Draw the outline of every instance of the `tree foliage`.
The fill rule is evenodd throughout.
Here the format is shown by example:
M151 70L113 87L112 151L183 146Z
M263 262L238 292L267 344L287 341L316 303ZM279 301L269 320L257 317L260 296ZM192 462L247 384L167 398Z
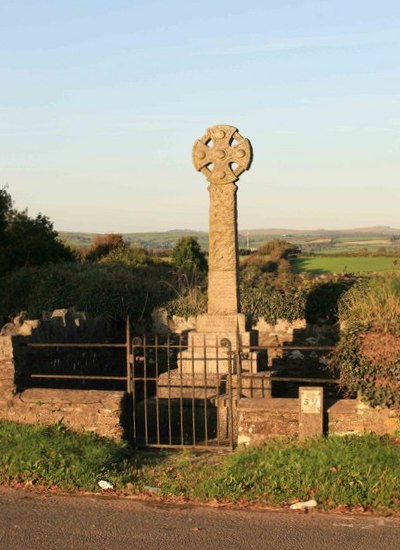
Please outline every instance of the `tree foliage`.
M0 246L5 240L5 232L7 225L7 221L8 215L11 210L12 206L12 200L6 189L7 188L0 188Z
M127 246L121 234L117 234L111 233L112 234L97 235L94 239L90 248L86 254L85 259L89 261L97 261L109 255L113 251Z
M190 236L183 236L176 244L173 249L171 258L173 263L180 269L185 271L201 273L207 271L207 262L204 254L201 249L197 239Z
M12 199L6 189L2 188L0 192L0 275L23 266L31 266L75 260L75 256L71 249L58 240L58 233L54 230L52 222L44 215L40 213L35 217L29 217L27 210L19 211L13 208Z
M291 265L289 261L290 257L299 252L299 249L294 245L285 240L279 239L274 239L263 244L255 251L245 257L242 262L242 267L246 268L251 267L259 268L262 272L270 274L275 277L284 276L291 272Z

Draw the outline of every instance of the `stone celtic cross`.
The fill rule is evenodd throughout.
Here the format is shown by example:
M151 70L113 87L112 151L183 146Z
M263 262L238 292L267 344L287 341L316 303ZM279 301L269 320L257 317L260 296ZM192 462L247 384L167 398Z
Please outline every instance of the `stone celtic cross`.
M199 171L201 171L210 183L223 184L237 181L242 172L249 168L252 160L252 150L249 140L242 137L236 128L228 125L217 125L208 129L206 133L201 139L196 141L193 148L193 160L195 168Z
M210 183L209 189L210 195L209 240L208 314L213 316L236 314L240 311L238 280L238 251L236 182L241 174L250 167L252 159L252 149L249 140L243 138L235 127L227 125L218 125L207 129L205 134L201 139L196 141L193 148L193 161L195 168L203 174Z

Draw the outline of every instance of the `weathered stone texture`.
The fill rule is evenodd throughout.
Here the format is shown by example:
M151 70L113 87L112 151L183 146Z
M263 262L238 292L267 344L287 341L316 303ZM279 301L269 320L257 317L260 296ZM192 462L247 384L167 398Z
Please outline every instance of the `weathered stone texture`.
M238 288L237 273L235 270L225 271L214 271L210 270L208 280L208 312L210 315L219 314L231 314L239 311L239 303Z
M101 320L92 318L86 325L86 315L72 310L57 310L51 314L45 315L43 321L33 320L26 320L24 316L18 317L3 327L0 337L0 418L19 422L51 424L60 420L73 429L80 431L93 431L106 437L121 438L123 433L121 419L123 414L124 392L111 391L52 389L29 389L16 393L15 381L16 357L21 343L33 341L48 341L54 338L58 341L73 341L78 336L81 328L87 337L93 335L98 327L105 329Z
M260 399L262 398L248 399L246 398L239 401L238 410L238 444L251 445L258 445L263 443L268 439L279 436L297 436L299 433L299 407L297 399Z
M344 435L353 433L362 434L371 432L379 434L393 434L400 428L400 412L392 409L382 408L374 408L370 407L358 399L356 400L341 400L328 405L327 409L328 419L328 428L330 434Z
M323 434L323 417L324 395L324 391L322 387L299 387L299 436L301 439L311 437L319 436Z
M209 271L208 294L208 313L212 315L234 314L239 312L238 275L237 201L236 197L237 187L235 183L243 171L249 168L252 158L252 152L250 142L242 137L235 127L227 125L218 125L207 129L206 133L201 139L196 141L193 148L193 160L195 168L203 173L210 183L209 189L210 197L209 222Z
M100 435L118 439L122 437L123 431L120 421L122 413L123 392L106 392L91 390L28 389L21 393L16 395L8 407L0 408L0 418L25 423L33 423L50 424L62 420L64 424L77 431L93 431Z
M249 168L252 160L252 149L249 140L243 138L235 127L227 125L217 125L207 129L205 135L200 139L195 142L193 149L193 162L196 170L201 171L210 183L224 184L235 182L243 172Z
M13 357L12 338L9 336L0 336L0 411L7 406L13 400L15 388L14 379L14 364Z
M262 399L258 398L252 399L244 398L239 401L238 410L238 443L249 445L258 445L273 437L282 436L314 437L323 434L322 413L327 414L328 435L339 435L372 433L381 434L394 434L399 428L400 423L399 412L388 409L374 409L358 400L341 400L330 404L326 400L322 410L315 409L315 419L308 420L303 417L308 414L301 410L301 404L299 399L286 399L282 398ZM320 390L320 388L310 388L303 388L310 391ZM312 412L309 417L313 417Z

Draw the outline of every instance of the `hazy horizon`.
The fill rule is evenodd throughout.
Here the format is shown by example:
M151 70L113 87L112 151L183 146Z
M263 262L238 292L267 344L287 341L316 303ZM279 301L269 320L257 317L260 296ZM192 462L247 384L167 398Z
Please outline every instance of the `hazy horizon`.
M376 226L371 226L339 228L338 229L328 228L321 228L311 229L303 228L275 227L253 228L244 228L238 227L238 231L243 233L248 231L249 233L266 232L273 232L280 233L285 231L304 232L334 232L338 231L343 232L354 232L358 231L362 232L371 231L400 231L400 228L397 228L386 225L380 225ZM144 231L117 231L112 233L123 234L158 233L189 232L204 233L208 233L208 229L180 228L174 227L176 228L167 229L163 231L152 230ZM106 234L109 232L103 231L99 232L93 231L66 231L61 229L57 231L60 233L97 234Z

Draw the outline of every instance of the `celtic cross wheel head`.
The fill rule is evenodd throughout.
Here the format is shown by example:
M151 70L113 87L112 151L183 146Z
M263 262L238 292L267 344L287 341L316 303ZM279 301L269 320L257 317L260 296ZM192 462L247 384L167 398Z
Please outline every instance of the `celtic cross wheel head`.
M196 170L201 171L210 183L219 184L223 184L237 181L239 177L244 171L249 169L252 159L252 148L249 140L242 137L235 127L227 125L218 125L208 128L204 136L195 142L193 149L193 162Z

